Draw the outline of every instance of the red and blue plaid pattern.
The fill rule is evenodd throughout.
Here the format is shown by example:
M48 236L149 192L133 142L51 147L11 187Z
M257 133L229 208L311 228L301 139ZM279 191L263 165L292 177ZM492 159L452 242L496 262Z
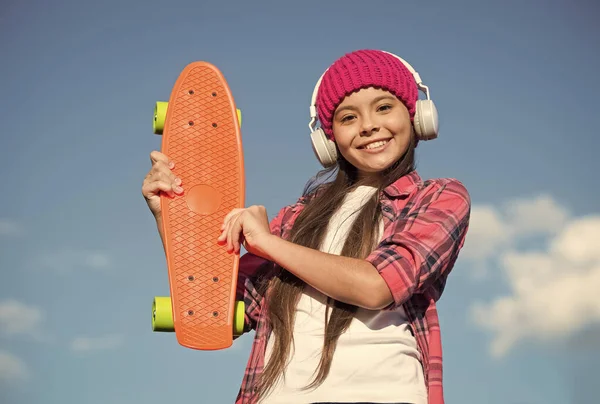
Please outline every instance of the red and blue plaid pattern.
M394 301L387 309L402 305L406 312L421 355L429 404L443 404L442 363L442 349L440 329L436 303L441 296L448 276L464 243L469 224L471 204L468 190L456 179L436 179L423 181L417 172L412 172L393 183L382 192L380 200L384 221L384 231L382 239L378 246L367 258L379 272L390 288ZM244 300L246 306L245 331L255 330L254 340L236 404L253 404L257 402L255 384L264 367L264 358L270 330L265 314L267 310L264 294L259 289L260 278L274 276L274 264L251 254L241 256L236 300ZM291 226L305 206L318 192L301 198L294 204L283 208L271 222L271 232L285 239L289 237Z

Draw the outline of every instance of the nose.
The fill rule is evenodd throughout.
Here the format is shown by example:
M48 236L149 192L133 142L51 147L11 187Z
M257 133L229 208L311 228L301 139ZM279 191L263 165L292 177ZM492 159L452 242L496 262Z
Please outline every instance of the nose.
M370 116L366 115L365 115L362 120L361 125L361 135L364 136L369 136L373 133L379 131L379 127L376 123Z

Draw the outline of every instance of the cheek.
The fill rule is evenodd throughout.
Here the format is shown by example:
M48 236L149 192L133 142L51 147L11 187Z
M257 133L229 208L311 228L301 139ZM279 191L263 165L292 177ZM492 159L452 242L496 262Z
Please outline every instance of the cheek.
M336 127L332 128L334 129L333 136L339 148L346 148L350 147L352 140L352 138L343 127L334 128Z
M343 132L338 131L336 134L334 131L334 136L336 145L339 153L348 161L353 162L354 160L353 155L352 138L348 136L344 136Z
M400 135L404 136L408 136L412 130L412 123L408 115L404 116L397 116L392 118L389 122L391 128L393 128L393 131Z

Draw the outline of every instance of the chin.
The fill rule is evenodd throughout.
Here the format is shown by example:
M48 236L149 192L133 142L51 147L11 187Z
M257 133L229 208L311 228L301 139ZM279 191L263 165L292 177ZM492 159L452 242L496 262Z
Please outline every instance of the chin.
M393 162L391 162L391 163L383 165L377 166L369 166L369 167L365 169L360 170L366 173L373 174L378 173L384 171L389 168L393 165Z
M390 157L384 157L376 159L370 159L369 161L365 161L357 160L355 166L361 171L368 173L374 173L379 172L385 170L393 165L397 160L394 155Z

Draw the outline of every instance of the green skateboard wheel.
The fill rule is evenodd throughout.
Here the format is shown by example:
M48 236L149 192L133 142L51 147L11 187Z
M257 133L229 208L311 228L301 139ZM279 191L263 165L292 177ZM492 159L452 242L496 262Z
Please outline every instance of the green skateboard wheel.
M169 297L160 297L156 296L154 299L152 307L152 327L153 331L158 332L174 332L174 324L172 311L171 298Z
M168 102L157 101L155 105L154 111L153 128L154 134L162 135L163 131L164 125L167 113Z
M152 329L156 332L174 332L174 324L172 312L171 299L170 297L157 297L154 298L152 309ZM236 301L234 307L233 334L240 337L243 333L244 327L245 306L243 301Z
M242 124L242 114L240 109L236 109L237 113L238 120L240 128L241 128Z
M243 301L236 301L235 304L234 310L233 333L235 336L239 336L243 335L244 325L245 305Z

